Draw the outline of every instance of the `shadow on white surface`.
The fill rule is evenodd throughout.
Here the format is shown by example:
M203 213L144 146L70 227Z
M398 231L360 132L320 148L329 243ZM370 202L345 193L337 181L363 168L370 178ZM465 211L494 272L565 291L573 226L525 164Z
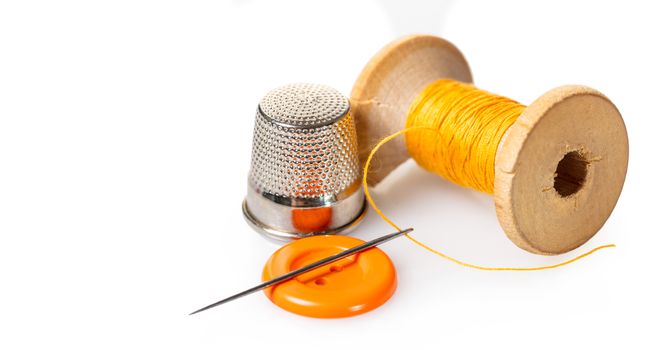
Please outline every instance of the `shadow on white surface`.
M114 2L0 2L0 97L0 165L0 220L2 281L0 349L256 349L272 349L429 348L464 349L655 348L654 319L656 312L654 201L654 88L657 51L651 34L657 31L652 4L590 1L510 2L472 1L282 1L170 2L134 0ZM617 243L618 249L603 251L563 269L533 273L492 273L462 268L429 253L401 238L382 246L397 267L399 286L393 298L379 309L355 318L334 320L309 319L282 311L260 293L191 318L187 312L255 284L269 255L278 248L253 232L241 217L240 204L245 194L254 110L260 97L273 87L298 80L329 84L348 94L356 76L375 51L397 36L420 32L442 35L457 45L469 59L479 86L528 103L551 87L570 82L588 84L606 93L622 111L631 139L630 175L618 206L604 228L580 250L553 258L526 253L508 240L497 222L492 197L450 184L409 161L374 190L375 199L397 224L416 227L415 237L433 247L462 260L484 265L531 266L562 261L598 244ZM353 236L369 239L393 230L371 211Z
M499 225L495 211L493 196L459 186L422 169L413 161L409 160L392 173L376 187L372 189L374 199L382 211L401 227L413 227L415 231L412 236L434 248L463 261L487 266L537 264L555 261L555 257L546 257L525 252L516 246L508 239ZM383 228L377 229L379 235L389 229L388 225L371 209L365 219L368 224ZM425 251L414 244L411 249L406 249L406 254L416 255ZM439 262L444 262L435 255Z

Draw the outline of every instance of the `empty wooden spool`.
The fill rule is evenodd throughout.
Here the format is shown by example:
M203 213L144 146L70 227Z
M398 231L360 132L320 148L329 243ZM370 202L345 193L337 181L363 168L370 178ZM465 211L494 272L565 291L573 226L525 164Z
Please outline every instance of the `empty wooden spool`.
M507 131L497 150L495 164L494 197L498 219L507 236L518 246L530 252L541 254L560 254L576 248L591 238L603 225L613 210L623 186L628 163L628 138L622 117L612 102L601 93L589 87L568 85L556 88L546 93L531 104ZM365 161L370 151L380 139L404 128L409 107L415 98L428 84L441 79L451 79L471 84L472 78L468 64L458 49L446 40L434 36L416 35L402 38L390 43L374 56L364 68L357 80L351 94L352 112L355 117L361 162ZM409 157L403 140L399 137L381 149L376 155L376 167L371 170L368 176L371 185L375 185Z

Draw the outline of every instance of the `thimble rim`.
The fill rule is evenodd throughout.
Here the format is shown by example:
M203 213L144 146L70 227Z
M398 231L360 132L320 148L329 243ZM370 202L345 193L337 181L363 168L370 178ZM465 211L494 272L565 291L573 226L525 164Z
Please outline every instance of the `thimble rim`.
M257 232L266 238L274 242L280 243L320 235L340 235L347 234L353 230L364 218L368 208L367 201L363 201L360 211L352 220L341 226L324 231L308 233L306 234L297 232L281 230L268 225L255 218L255 216L250 212L246 199L244 199L242 203L242 209L243 215L247 223Z

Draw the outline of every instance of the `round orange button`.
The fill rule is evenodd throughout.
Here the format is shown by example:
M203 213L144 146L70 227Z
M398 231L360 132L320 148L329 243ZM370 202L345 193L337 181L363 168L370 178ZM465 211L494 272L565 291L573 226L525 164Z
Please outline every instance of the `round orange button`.
M335 318L352 316L370 311L381 305L391 297L396 288L396 275L394 266L388 256L378 248L372 248L363 252L344 258L333 263L307 272L295 278L266 289L264 294L278 306L288 311L305 316L321 318ZM268 280L363 243L360 239L346 236L323 235L306 238L294 241L282 247L272 255L265 266L262 278Z

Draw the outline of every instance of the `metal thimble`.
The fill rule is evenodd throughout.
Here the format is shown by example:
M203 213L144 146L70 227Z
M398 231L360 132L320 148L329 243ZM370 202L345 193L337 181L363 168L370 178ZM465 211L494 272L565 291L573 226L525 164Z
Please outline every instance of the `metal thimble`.
M348 100L336 90L327 86L312 84L290 84L271 91L262 99L257 108L253 138L252 155L246 199L243 204L243 214L254 229L272 239L286 241L313 235L343 233L354 227L363 217L365 210L365 202L360 183L361 175L359 166L356 131Z

